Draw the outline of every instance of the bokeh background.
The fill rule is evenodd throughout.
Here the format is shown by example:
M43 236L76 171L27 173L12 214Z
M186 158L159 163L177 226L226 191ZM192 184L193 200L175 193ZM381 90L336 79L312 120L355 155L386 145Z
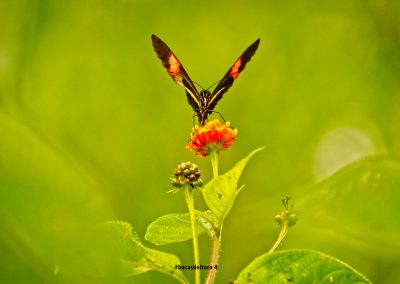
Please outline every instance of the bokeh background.
M81 262L87 243L83 242L94 226L110 220L123 220L132 224L143 239L148 224L162 214L186 212L183 195L168 195L170 174L179 162L189 160L200 165L204 181L211 177L210 159L197 157L184 148L192 126L192 111L182 90L167 75L151 46L150 36L153 32L166 41L181 61L193 80L206 87L222 77L237 57L257 38L261 38L260 49L216 109L240 131L233 148L221 155L221 173L254 148L261 146L267 147L250 162L241 180L245 185L224 225L222 250L217 283L227 283L235 278L244 266L270 248L278 232L273 216L283 209L280 199L289 194L301 218L280 248L305 248L319 250L343 260L377 283L400 283L400 4L396 1L179 1L90 1L0 0L0 283L174 283L173 279L154 272L126 279L96 279ZM177 254L185 265L193 263L191 242L158 248ZM200 242L203 265L208 263L209 241L204 236ZM196 207L204 207L199 194Z

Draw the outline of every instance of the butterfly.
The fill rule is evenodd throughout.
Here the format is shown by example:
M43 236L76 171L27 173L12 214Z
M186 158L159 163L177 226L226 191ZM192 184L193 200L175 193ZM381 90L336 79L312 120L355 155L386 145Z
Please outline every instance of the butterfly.
M177 84L185 88L189 104L192 106L198 118L200 126L203 126L207 120L209 114L211 114L217 103L233 84L234 80L238 77L257 50L260 40L259 38L245 50L219 82L218 84L212 92L203 89L199 92L182 65L178 59L167 45L159 38L155 35L153 33L151 37L153 47L158 57L162 62L168 73Z

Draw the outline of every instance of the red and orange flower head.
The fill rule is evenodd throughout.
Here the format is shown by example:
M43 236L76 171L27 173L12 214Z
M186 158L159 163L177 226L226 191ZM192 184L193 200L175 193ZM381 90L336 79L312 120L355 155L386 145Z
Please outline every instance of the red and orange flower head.
M228 149L235 140L238 130L230 127L230 122L221 123L216 119L209 122L203 126L194 126L191 135L191 139L186 147L191 150L195 151L195 154L201 157L208 156L211 152L215 151L217 153L224 150Z

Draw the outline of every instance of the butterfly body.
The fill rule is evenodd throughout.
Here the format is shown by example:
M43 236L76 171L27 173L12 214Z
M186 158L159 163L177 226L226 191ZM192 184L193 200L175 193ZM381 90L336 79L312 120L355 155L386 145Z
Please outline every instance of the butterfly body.
M207 90L201 90L199 94L200 104L200 108L198 109L194 109L198 117L200 125L204 125L205 121L207 120L208 114L209 114L213 111L212 110L208 108L209 102L211 98L211 92Z
M177 84L185 88L189 104L192 106L198 117L200 125L204 125L207 120L209 114L212 113L215 106L222 97L225 92L230 88L234 81L257 50L260 40L258 39L243 52L243 53L235 62L225 75L219 82L216 88L211 92L207 89L199 92L183 67L177 58L166 44L159 38L153 34L152 39L153 48L162 62L163 66L166 68L168 73Z

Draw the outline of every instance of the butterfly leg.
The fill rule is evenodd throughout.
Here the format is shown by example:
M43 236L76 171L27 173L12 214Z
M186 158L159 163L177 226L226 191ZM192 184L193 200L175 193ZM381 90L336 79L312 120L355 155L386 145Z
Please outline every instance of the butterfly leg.
M216 113L221 117L224 122L226 122L226 121L220 112L213 110L209 110L210 113Z

